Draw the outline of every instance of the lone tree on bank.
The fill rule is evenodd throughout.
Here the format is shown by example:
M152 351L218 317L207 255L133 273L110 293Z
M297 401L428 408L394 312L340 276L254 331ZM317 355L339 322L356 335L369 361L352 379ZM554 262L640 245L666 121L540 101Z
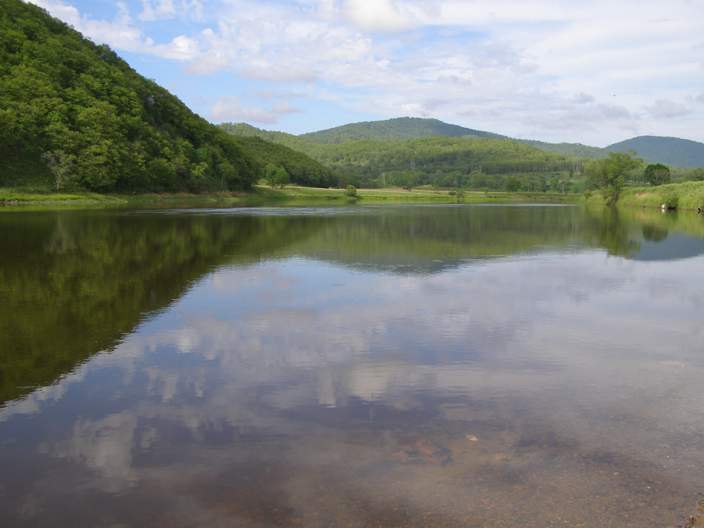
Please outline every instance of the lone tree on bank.
M660 163L655 164L650 164L645 168L644 175L645 181L649 184L655 186L666 184L671 182L671 174L670 170L667 166Z
M265 171L265 179L271 187L277 187L282 188L286 186L290 182L290 178L288 173L285 168L271 164L267 164Z
M57 150L43 153L41 157L49 169L54 178L54 185L56 193L62 190L66 185L70 184L73 177L73 172L75 169L75 157L62 150Z
M626 175L630 172L638 168L642 165L642 161L637 158L633 158L630 154L618 153L610 153L608 158L591 161L586 168L586 172L591 187L599 189L603 194L606 201L607 205L613 205L618 201L621 192L625 184Z

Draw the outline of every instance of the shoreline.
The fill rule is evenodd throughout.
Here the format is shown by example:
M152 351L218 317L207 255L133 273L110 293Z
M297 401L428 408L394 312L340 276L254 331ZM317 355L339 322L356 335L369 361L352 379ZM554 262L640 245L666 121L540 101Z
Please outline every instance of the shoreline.
M662 209L664 204L667 210L674 210L695 212L699 209L704 209L704 182L696 181L674 183L651 187L628 187L623 190L616 205L620 208L637 209ZM600 192L597 191L586 197L585 202L589 205L607 206Z
M483 203L578 203L580 195L530 192L501 192L467 191L459 198L454 190L420 189L407 190L396 188L370 189L358 189L356 198L348 196L344 189L327 189L293 186L276 189L264 186L256 186L252 191L204 193L200 194L182 193L149 193L133 195L86 193L48 193L26 192L10 189L0 189L0 211L71 209L128 209L141 208L150 209L192 207L247 207L273 205L330 205L422 203L462 204Z

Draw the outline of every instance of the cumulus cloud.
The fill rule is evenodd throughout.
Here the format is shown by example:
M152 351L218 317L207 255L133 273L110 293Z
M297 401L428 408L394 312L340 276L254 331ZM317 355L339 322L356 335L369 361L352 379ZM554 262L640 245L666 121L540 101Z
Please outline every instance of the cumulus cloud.
M142 10L138 18L143 21L152 21L176 18L191 18L197 20L202 20L204 13L204 0L141 0L142 6Z
M437 16L440 12L438 8L432 8L424 3L390 0L376 0L372 2L365 0L345 0L343 10L344 15L354 24L364 29L375 31L398 31L412 28L422 23L433 15Z
M142 0L143 9L139 16L140 20L149 21L165 18L169 18L175 15L176 12L173 0Z
M238 98L226 96L217 100L212 109L210 115L213 120L218 121L240 121L253 122L263 124L276 124L281 117L287 114L296 113L301 111L285 103L278 104L269 109L265 109L243 106Z
M701 131L684 128L696 126L670 119L683 114L683 109L667 102L673 95L661 93L662 86L689 86L701 77L701 36L704 23L697 5L686 0L664 2L644 0L635 12L629 2L598 0L578 4L567 0L479 0L472 2L457 0L299 0L292 2L241 0L216 0L205 9L203 0L139 0L137 21L130 19L126 6L114 21L98 21L81 14L66 0L34 0L95 39L121 49L187 62L187 72L204 76L223 71L285 91L308 91L314 85L317 98L333 101L340 111L372 113L381 118L403 114L428 115L514 136L602 143L622 138L624 119L633 130L643 113L643 126L673 135L697 136ZM158 45L138 22L168 18L202 21L180 36ZM569 121L588 107L592 108L587 124ZM441 99L448 104L434 104Z
M572 102L579 104L585 104L594 102L595 100L593 96L589 94L583 93L585 92L581 92L577 94L572 98Z
M97 20L82 14L75 7L60 0L30 0L35 4L45 9L51 14L69 24L86 36L96 42L108 44L115 49L148 54L168 59L182 61L191 61L201 54L196 40L185 35L180 35L164 43L157 43L151 38L147 36L134 24L126 4L122 2L117 3L118 14L111 20ZM170 2L161 2L167 4Z
M693 111L685 105L677 102L665 99L657 99L654 104L648 107L648 111L654 118L670 119L684 116L689 114Z

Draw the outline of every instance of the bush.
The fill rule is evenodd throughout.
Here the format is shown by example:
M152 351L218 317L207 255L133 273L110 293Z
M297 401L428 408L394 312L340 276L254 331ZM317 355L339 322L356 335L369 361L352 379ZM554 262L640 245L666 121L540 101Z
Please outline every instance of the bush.
M345 195L350 198L358 198L358 196L357 189L352 185L348 185L345 191Z
M679 202L679 197L675 191L669 191L665 196L663 204L668 209L674 210L678 208Z

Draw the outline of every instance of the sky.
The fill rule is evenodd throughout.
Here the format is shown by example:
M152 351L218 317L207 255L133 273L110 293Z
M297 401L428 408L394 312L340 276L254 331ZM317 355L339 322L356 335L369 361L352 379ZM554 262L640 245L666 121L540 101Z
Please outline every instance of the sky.
M31 0L96 42L109 44L140 73L166 87L196 112L214 123L243 121L264 129L303 133L353 122L405 116L432 117L456 124L520 138L603 146L637 135L664 135L704 141L704 0L258 0Z

